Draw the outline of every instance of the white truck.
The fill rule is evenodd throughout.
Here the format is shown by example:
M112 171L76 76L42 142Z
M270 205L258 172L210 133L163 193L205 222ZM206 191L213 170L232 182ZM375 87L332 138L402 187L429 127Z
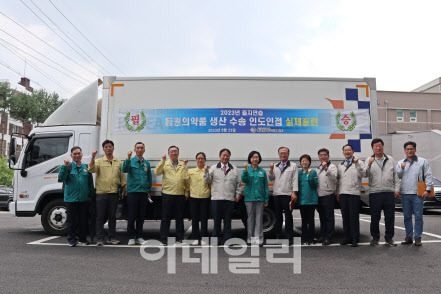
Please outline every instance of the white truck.
M64 159L70 157L70 148L77 145L83 149L83 162L89 162L93 150L99 150L102 157L101 142L108 138L115 143L115 156L125 160L127 151L132 150L135 142L142 141L146 146L145 158L149 160L153 169L170 146L177 145L180 149L180 159L190 159L189 166L196 166L194 158L197 152L202 151L206 153L209 166L218 162L218 151L225 147L232 151L231 163L237 166L242 166L251 150L258 150L263 158L262 167L269 168L269 163L278 161L278 147L287 146L291 149L290 159L298 164L298 158L303 154L310 154L314 160L312 166L317 167L317 150L323 147L329 149L332 161L339 162L343 159L342 146L348 143L353 144L357 157L364 159L371 155L370 140L378 135L376 83L375 78L289 78L267 77L119 77L109 76L95 82L72 97L51 115L44 124L32 130L19 158L12 157L10 162L15 170L13 201L10 205L10 213L19 217L41 215L42 226L49 234L63 234L66 230L66 215L62 193L62 184L57 181L58 170ZM154 205L148 206L147 219L161 219L161 178L154 176L152 195ZM269 207L265 209L264 218L265 231L270 233L276 223L271 200ZM243 219L245 212L238 207L235 216ZM102 97L98 100L98 89L102 82ZM13 142L9 154L15 154Z

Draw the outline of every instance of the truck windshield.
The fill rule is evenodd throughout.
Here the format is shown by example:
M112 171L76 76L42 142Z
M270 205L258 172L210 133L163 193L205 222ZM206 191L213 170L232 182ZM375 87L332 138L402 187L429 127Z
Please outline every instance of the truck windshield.
M26 152L26 168L33 166L46 161L64 154L68 152L69 137L64 137L56 138L55 136L50 138L36 138L31 142L29 147Z

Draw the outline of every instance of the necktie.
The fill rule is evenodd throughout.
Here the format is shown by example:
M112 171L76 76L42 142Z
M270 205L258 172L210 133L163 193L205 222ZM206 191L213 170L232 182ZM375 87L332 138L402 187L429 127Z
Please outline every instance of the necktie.
M348 160L346 160L346 166L347 168L350 164L350 161Z
M285 163L282 163L281 166L281 171L283 172L285 165Z
M224 164L223 169L225 175L226 173L226 166Z

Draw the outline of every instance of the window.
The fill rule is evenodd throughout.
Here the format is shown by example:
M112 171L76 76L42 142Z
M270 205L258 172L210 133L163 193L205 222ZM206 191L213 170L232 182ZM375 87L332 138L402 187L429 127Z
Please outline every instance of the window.
M19 131L19 126L15 125L12 125L12 132L14 133L18 133Z
M417 122L417 114L416 110L410 110L410 122Z
M403 110L399 110L395 111L397 112L397 122L403 122L404 120Z
M62 137L56 138L37 138L31 141L29 147L26 152L26 167L30 167L67 153L68 149L69 139L68 137Z

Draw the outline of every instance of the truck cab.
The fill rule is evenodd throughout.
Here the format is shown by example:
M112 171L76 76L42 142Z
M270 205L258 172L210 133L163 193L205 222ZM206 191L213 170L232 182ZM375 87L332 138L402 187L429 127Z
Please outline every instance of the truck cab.
M80 146L83 150L83 162L89 162L91 151L97 148L99 127L95 126L59 126L55 127L36 127L28 137L28 141L18 159L14 167L15 171L13 183L14 188L13 197L13 201L9 204L10 212L16 216L25 216L32 217L38 214L41 214L41 222L46 232L56 235L61 234L65 231L66 225L66 212L63 199L62 183L58 182L58 174L60 166L65 158L70 158L70 149L74 146Z

